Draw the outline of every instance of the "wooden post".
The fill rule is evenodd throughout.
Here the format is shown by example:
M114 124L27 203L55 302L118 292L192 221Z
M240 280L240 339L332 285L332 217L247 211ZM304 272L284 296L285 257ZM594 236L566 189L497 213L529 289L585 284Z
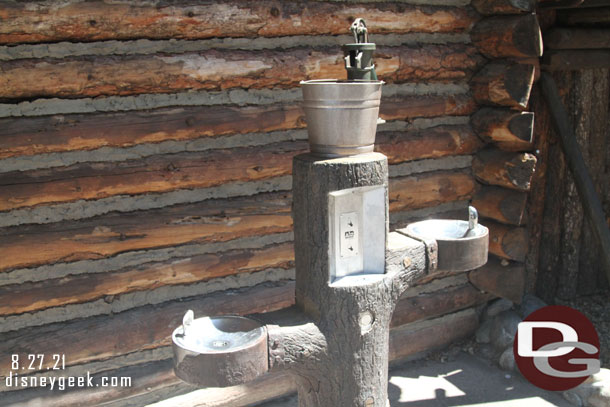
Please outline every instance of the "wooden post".
M471 125L479 137L486 141L491 141L502 150L509 151L520 151L531 150L534 125L534 113L530 112L520 112L508 109L494 108L482 108L471 117Z
M487 105L506 106L522 110L527 107L531 90L535 75L535 66L504 61L488 63L482 70L475 75L471 81L471 87L476 103Z
M300 341L300 346L290 346L294 341L281 333L276 337L277 345L272 343L270 353L274 354L273 346L284 349L281 358L298 362L293 364L301 407L334 406L387 407L387 392L390 320L397 301L412 279L426 271L426 252L424 244L396 233L387 234L388 216L387 186L388 182L387 158L378 152L349 157L324 160L309 154L298 155L293 162L293 204L296 280L296 306L316 325L307 324L292 333L301 337L314 337L315 350ZM359 274L333 279L331 275L332 254L329 248L332 244L329 193L352 188L378 186L385 189L384 213L385 217L386 255L385 274ZM313 355L303 361L303 352ZM366 229L363 233L362 239L367 239Z

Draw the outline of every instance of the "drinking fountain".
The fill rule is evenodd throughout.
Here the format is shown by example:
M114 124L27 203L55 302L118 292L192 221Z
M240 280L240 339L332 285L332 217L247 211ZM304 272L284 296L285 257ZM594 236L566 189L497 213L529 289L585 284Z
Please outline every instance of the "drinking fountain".
M311 151L293 158L293 208L296 281L294 308L244 317L226 316L195 318L193 311L187 311L182 323L172 334L175 374L186 382L204 387L222 387L245 383L269 372L285 370L294 376L300 407L342 406L385 407L389 404L387 394L390 319L401 294L416 280L441 270L465 271L481 266L487 261L488 230L478 222L475 208L470 209L469 220L431 220L413 223L400 230L389 233L388 198L388 161L384 155L373 151L383 82L377 80L372 59L375 44L369 43L365 21L359 18L350 26L356 43L343 46L348 80L314 80L301 82Z

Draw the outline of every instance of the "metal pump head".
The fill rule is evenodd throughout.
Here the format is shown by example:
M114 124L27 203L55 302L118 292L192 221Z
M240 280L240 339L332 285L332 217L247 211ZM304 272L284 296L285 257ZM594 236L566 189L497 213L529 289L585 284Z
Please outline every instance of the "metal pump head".
M361 18L357 18L349 28L353 35L355 43L346 44L341 47L344 52L345 66L347 73L348 80L378 80L372 60L373 53L376 48L375 43L368 43L368 32L365 21Z

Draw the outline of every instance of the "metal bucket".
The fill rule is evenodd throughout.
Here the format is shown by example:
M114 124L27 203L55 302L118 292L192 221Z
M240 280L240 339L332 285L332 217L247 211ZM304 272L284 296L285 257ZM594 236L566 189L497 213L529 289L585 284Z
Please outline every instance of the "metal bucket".
M380 104L382 81L344 81L332 80L313 80L301 82L310 148L311 152L322 156L333 157L353 155L373 151Z

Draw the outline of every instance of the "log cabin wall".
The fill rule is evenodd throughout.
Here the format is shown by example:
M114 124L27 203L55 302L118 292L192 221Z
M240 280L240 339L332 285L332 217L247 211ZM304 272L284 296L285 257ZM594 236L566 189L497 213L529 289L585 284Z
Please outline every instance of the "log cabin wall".
M306 150L306 132L298 85L299 80L345 76L339 45L350 41L345 32L355 17L363 16L378 47L375 63L384 85L381 115L388 122L378 128L377 149L390 159L390 215L393 228L424 217L465 216L468 203L473 202L491 233L489 265L470 273L425 280L406 293L394 316L391 347L392 360L412 356L472 334L478 325L476 307L499 295L518 302L534 271L529 241L536 241L536 233L528 234L527 191L544 181L541 176L532 177L536 163L532 138L533 115L526 111L540 53L540 37L533 2L448 0L424 1L208 1L143 2L66 0L59 3L48 1L0 1L0 398L10 405L140 405L194 390L172 376L169 334L189 307L199 315L263 312L290 306L294 300L291 204L291 157ZM66 368L61 374L132 377L131 387L57 391L6 386L12 355L46 354L45 364L23 373L32 376L59 376L46 370L51 354L66 354ZM243 405L293 391L290 379L279 376L232 391L203 390L197 394L213 405Z
M543 33L545 54L542 60L543 68L551 73L558 86L578 143L603 205L609 228L610 224L610 11L610 1L585 1L578 7L545 12L546 27ZM546 103L541 103L536 106L537 119L547 136L546 159L548 163L546 196L542 226L544 237L540 249L537 293L548 302L573 299L578 296L608 291L608 281L604 272L600 254L601 249L583 209L556 130L549 121Z

